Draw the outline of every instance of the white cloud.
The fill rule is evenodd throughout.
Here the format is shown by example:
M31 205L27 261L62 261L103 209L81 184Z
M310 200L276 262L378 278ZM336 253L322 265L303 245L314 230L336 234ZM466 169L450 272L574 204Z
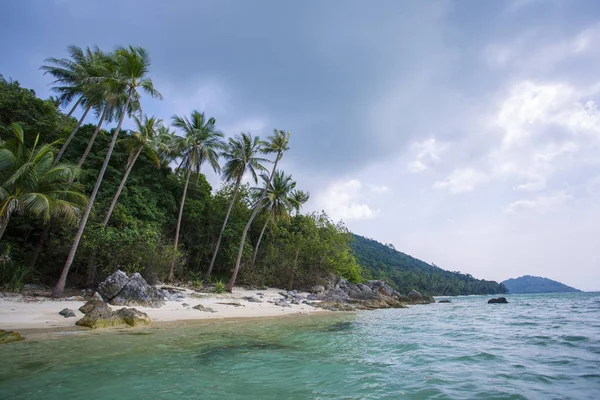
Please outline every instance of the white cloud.
M566 192L562 191L549 196L540 196L536 198L519 200L509 204L504 211L507 213L514 213L522 211L531 210L540 213L544 213L567 203L573 197Z
M486 182L489 178L485 173L471 168L466 168L462 169L455 169L447 178L442 181L436 181L433 186L434 189L446 189L453 194L458 194L471 191L480 184Z
M339 182L330 184L325 191L319 194L316 198L316 203L318 207L324 210L334 219L351 220L369 219L374 217L379 210L374 210L365 202L362 183L357 180L353 179L346 182ZM383 187L379 187L375 190L382 190Z
M448 147L448 143L440 143L434 138L430 138L420 142L414 142L411 146L411 150L415 155L415 159L408 164L408 171L416 173L424 171L428 169L430 165L440 162L442 153L446 151Z

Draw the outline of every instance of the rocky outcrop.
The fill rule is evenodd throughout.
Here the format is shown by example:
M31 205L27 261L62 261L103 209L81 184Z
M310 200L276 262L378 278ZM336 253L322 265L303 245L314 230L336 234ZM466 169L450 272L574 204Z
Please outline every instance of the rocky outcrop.
M506 298L505 297L501 297L499 298L493 298L489 300L488 299L488 304L507 304L508 302Z
M18 341L25 340L24 339L18 332L2 330L0 328L0 344L4 344Z
M160 307L165 304L165 296L164 292L157 288L148 284L142 276L138 273L133 273L130 278L122 271L118 271L106 278L98 287L97 291L101 296L104 301L112 305L127 306Z
M103 301L99 300L90 300L79 309L85 316L77 321L76 325L95 329L100 328L114 327L126 325L133 326L148 325L151 321L150 317L146 314L133 308L122 308L115 312Z

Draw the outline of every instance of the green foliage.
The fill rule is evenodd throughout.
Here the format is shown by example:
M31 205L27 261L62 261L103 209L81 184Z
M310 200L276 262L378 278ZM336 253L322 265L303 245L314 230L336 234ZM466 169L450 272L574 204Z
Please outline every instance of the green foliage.
M374 240L355 235L351 246L360 264L368 270L368 276L372 279L384 279L392 286L405 295L414 289L429 295L462 295L506 293L506 287L493 281L479 280L468 274L447 271L397 251L391 246L382 244Z
M0 256L0 289L7 290L13 292L19 292L22 290L25 283L32 280L36 274L33 269L14 262L12 259L12 248L9 244Z
M214 287L213 292L217 294L221 294L225 292L225 284L223 283L224 282L220 280L216 282Z

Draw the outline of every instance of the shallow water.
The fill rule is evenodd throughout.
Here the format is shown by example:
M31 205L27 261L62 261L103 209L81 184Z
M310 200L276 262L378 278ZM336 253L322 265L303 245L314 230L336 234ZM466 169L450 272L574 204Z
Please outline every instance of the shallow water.
M509 304L486 305L487 297L478 296L451 298L452 303L415 306L408 309L380 310L341 315L274 319L169 328L159 328L79 335L66 334L60 339L14 343L0 347L0 399L356 399L600 399L600 293L576 293L555 295L507 295Z

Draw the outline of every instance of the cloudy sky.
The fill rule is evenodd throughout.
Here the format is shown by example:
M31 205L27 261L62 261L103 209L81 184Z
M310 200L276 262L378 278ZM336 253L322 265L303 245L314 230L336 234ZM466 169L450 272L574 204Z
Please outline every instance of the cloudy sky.
M600 2L535 0L491 1L354 1L346 0L284 1L276 0L152 1L4 0L2 6L0 73L32 88L42 97L50 95L49 80L37 70L47 56L64 57L66 45L97 46L109 50L121 43L147 47L153 59L152 76L165 101L144 100L144 109L165 119L197 109L215 117L220 128L229 136L244 131L266 136L275 128L291 131L291 148L282 165L312 197L307 210L324 210L357 233L393 244L397 249L444 268L498 281L526 274L546 276L585 290L600 290L600 47ZM218 185L218 177L210 176L211 183Z

